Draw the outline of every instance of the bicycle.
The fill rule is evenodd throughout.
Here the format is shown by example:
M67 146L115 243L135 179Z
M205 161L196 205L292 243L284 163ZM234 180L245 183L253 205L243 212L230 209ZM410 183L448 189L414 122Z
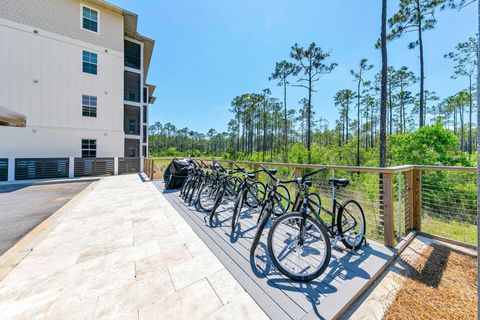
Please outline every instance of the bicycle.
M250 208L255 208L261 203L265 196L266 186L261 182L252 180L256 178L256 173L261 172L261 169L253 172L246 172L245 169L241 168L234 162L233 163L237 168L243 174L243 178L238 188L238 192L235 198L234 203L233 214L231 224L231 228L233 233L238 224L241 213L244 203Z
M290 194L287 188L280 183L289 183L292 181L283 181L276 178L277 169L268 169L261 165L260 165L263 172L267 173L274 182L267 185L267 195L265 199L262 203L262 207L256 224L258 225L250 250L251 255L253 256L265 228L272 215L279 216L287 212L291 204L290 199Z
M331 217L330 223L325 223L320 217L320 211L317 212L318 217L327 229L330 235L333 240L332 244L334 248L339 239L342 242L346 248L353 251L357 251L366 241L366 222L363 210L360 204L356 201L352 199L346 199L341 205L337 200L337 190L348 186L350 180L342 178L330 178L329 183L332 187L332 209L331 211L320 206L321 210Z
M239 170L226 170L222 167L220 163L217 163L225 173L219 177L219 181L218 186L215 192L215 196L214 205L210 211L209 220L211 224L216 211L222 202L224 197L235 198L238 192L239 178L232 175L241 171Z
M293 280L305 282L316 278L324 272L330 262L331 256L331 246L329 234L321 219L312 213L311 205L309 206L310 198L310 194L309 190L312 185L312 181L307 178L326 169L324 168L308 173L294 180L286 181L284 183L296 183L298 192L302 200L300 210L287 213L279 217L273 224L269 232L267 242L267 248L269 256L273 263L280 272Z

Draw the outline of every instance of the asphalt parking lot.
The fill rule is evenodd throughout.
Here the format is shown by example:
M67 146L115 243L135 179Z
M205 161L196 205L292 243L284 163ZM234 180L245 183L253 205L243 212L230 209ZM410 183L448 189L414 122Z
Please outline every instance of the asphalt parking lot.
M0 255L4 253L29 232L44 220L59 209L75 196L87 187L92 182L76 182L72 183L67 183L36 185L0 185Z

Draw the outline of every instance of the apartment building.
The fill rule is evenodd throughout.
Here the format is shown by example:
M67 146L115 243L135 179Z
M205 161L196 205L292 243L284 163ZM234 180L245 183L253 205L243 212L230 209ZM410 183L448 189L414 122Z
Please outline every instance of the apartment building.
M130 157L142 158L148 156L148 107L154 100L153 93L156 87L146 82L153 49L155 42L137 32L137 15L102 0L1 0L0 8L0 125L0 158L37 158L72 157L79 158ZM15 118L17 122L9 125L9 118Z

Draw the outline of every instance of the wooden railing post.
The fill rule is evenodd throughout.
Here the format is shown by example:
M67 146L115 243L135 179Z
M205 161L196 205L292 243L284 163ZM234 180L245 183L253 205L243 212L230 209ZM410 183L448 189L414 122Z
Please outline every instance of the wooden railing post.
M302 175L302 168L300 167L295 167L295 173L294 171L295 177L301 177Z
M150 164L150 180L153 180L154 178L154 164L155 160L153 159L151 159Z
M413 169L412 180L412 229L414 230L421 231L421 220L422 198L422 173L421 169Z
M254 164L253 169L254 167L254 171L258 171L260 167L259 165ZM255 180L259 179L258 178L258 173L255 173Z
M383 217L384 239L384 243L386 246L393 247L394 245L394 210L393 203L394 205L393 182L393 173L382 173L383 189L382 199L383 203L382 210Z
M405 210L404 215L405 213L405 230L407 234L414 229L413 223L414 209L413 201L414 197L414 169L403 172L404 176L405 185L404 189L405 195L405 200L404 204Z

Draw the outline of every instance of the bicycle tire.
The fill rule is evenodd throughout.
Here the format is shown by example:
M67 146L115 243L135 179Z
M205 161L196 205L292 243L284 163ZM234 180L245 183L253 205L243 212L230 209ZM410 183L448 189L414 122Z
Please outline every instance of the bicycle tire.
M289 189L282 185L278 185L275 192L275 198L274 212L275 216L279 216L287 212L290 207L291 203L290 198L291 200ZM279 190L284 190L282 191L277 191Z
M246 201L243 203L250 208L255 208L265 199L266 193L266 185L259 181L256 181L249 186L247 192ZM257 194L252 194L255 192L251 190L257 190ZM255 197L255 201L249 200Z
M199 193L199 199L198 204L200 209L206 212L209 212L213 207L214 203L212 203L210 207L206 205L205 200L210 198L214 194L213 186L207 183L202 186L202 187ZM201 196L205 193L208 193L203 196Z
M271 215L272 208L270 203L264 203L264 204L260 213L259 221L258 225L250 250L250 254L253 256L263 233L263 231Z
M232 231L233 233L238 223L241 212L243 206L245 195L245 193L238 193L238 194L235 200L235 204L234 206L231 224L231 226Z
M282 238L280 228L284 225L284 221L287 220L285 225L295 225L292 220L297 219L299 220L304 219L303 215L299 212L291 212L278 217L270 229L268 236L267 245L269 256L276 268L283 274L296 281L306 282L314 279L321 275L325 271L329 264L331 257L331 246L327 230L325 228L318 220L309 215L304 218L307 219L306 224L310 224L310 232L314 225L318 231L319 237L324 244L320 246L324 249L323 257L319 261L319 267L309 274L296 274L284 267L285 257L280 261L274 251L276 243L273 239L278 238ZM304 250L301 254L297 254L294 265L300 268L300 272L304 272L309 269L299 265L301 259L307 256L309 252L320 252L320 250L312 249L308 250ZM294 252L291 250L286 250L280 246L280 252L283 254L290 252ZM304 244L302 244L297 246L294 251L300 250L303 249ZM296 233L291 231L284 233L291 238L291 235ZM280 240L279 243L284 244L285 242L289 246L287 240ZM309 262L316 259L310 259L304 261ZM292 239L292 244L295 241L296 237ZM281 235L277 237L278 233Z
M358 202L354 200L346 200L342 205L338 211L337 216L337 229L338 233L342 236L341 240L345 247L351 250L358 250L362 245L365 239L366 227L366 222L364 213L362 208ZM353 238L349 235L347 239L345 237L345 232L347 232L343 230L343 213L345 209L349 204L356 206L360 210L356 213L360 213L361 219L362 219L363 229L359 235L355 235L355 237L360 236L357 244L357 238L355 238L355 242L352 244L346 240L351 239Z
M209 221L212 222L213 220L213 218L216 212L222 201L226 191L225 188L221 188L223 189L219 189L216 194L214 205L211 211L210 210Z

